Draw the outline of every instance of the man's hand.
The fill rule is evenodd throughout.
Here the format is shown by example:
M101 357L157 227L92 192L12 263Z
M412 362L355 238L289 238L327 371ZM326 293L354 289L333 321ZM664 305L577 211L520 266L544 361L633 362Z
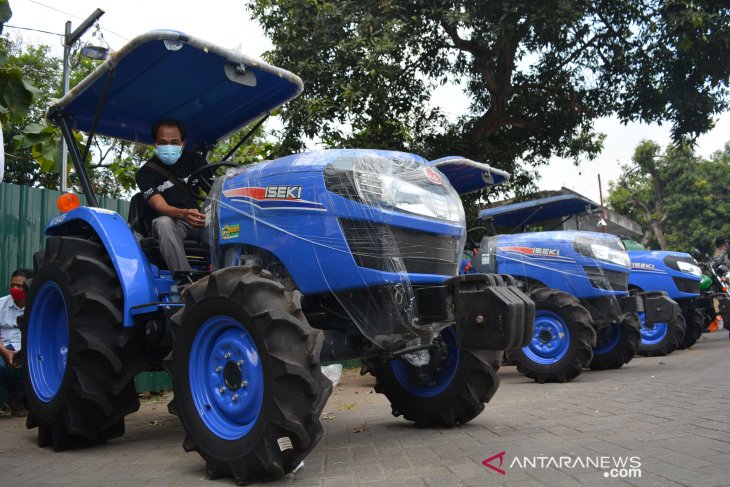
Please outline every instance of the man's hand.
M148 203L157 213L174 218L179 220L183 220L193 227L198 228L204 227L205 223L205 217L198 209L180 208L168 205L162 194L155 194L148 199Z
M198 228L202 228L205 224L205 216L197 209L182 209L182 219L192 226Z
M17 351L7 349L7 348L3 347L0 351L0 352L5 359L8 365L9 366L14 367L18 365L14 363L14 356L16 355Z

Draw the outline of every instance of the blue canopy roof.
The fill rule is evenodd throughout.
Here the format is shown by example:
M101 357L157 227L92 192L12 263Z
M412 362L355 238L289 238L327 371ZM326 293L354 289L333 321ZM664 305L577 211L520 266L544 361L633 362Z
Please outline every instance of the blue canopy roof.
M112 75L96 127L96 133L115 138L150 144L152 140L150 133L152 125L162 118L178 118L188 126L188 148L194 148L213 144L220 139L300 94L303 88L302 79L287 71L177 31L159 30L136 37L117 52L112 53L109 59L50 108L48 117L52 119L60 113L71 118L73 128L83 131L90 131L108 75Z
M437 168L446 175L451 185L461 194L477 191L486 187L500 184L509 181L510 175L508 172L494 168L486 164L470 160L460 156L448 156L431 161L428 161L428 164Z
M559 195L530 201L495 207L480 211L478 217L483 220L492 219L497 226L515 227L527 224L568 217L594 211L599 208L597 204L586 198L573 194L561 194Z

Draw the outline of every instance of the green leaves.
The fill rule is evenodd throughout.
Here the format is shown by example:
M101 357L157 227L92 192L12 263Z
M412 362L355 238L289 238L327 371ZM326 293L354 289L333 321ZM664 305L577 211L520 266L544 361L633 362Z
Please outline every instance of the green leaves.
M34 98L39 92L30 82L23 77L23 73L19 68L4 66L0 68L0 113L2 116L2 120L19 121L26 117Z
M47 126L39 123L31 123L23 129L22 133L13 137L13 143L16 149L31 149L31 155L39 164L41 173L56 172L60 170L60 155L61 133L59 128Z
M0 0L0 34L2 34L4 24L12 17L12 12L8 0Z
M707 0L658 2L653 0L576 1L492 0L488 1L418 0L384 0L372 2L319 0L254 0L247 6L275 45L267 59L302 76L306 91L283 109L282 153L298 150L311 138L333 147L348 147L367 139L372 146L416 151L429 158L456 152L518 173L510 189L520 191L518 184L530 184L538 167L557 155L582 162L594 158L603 149L602 136L593 129L595 119L614 115L625 121L670 122L675 141L688 141L712 128L713 116L727 108L730 63L718 60L730 59L730 9L725 1ZM463 113L455 113L447 98L438 107L432 95L436 86L453 81L463 86L472 105ZM409 135L405 137L395 127L404 127Z
M664 246L669 249L687 251L695 247L709 252L712 248L712 241L717 235L730 235L730 224L726 217L730 212L730 145L707 160L696 156L691 148L670 146L664 151L654 141L642 141L637 147L631 164L623 167L624 172L617 182L611 186L608 200L609 206L618 212L635 220L647 231L645 242L656 248L662 241L651 226L653 222L663 234Z

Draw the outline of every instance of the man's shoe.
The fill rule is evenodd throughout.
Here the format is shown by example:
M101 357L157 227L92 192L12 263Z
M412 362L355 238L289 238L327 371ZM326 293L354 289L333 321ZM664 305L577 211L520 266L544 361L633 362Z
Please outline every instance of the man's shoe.
M29 414L28 413L24 406L20 405L22 406L16 407L18 408L11 409L11 415L14 417L25 417Z

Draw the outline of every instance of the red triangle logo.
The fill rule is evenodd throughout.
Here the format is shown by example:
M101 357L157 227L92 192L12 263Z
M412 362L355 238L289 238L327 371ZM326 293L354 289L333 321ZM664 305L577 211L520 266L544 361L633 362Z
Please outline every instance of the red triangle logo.
M482 461L482 464L487 467L502 475L506 475L506 472L500 468L498 468L502 466L504 458L506 451L503 451L495 455ZM495 466L490 463L497 458L499 459L499 466Z

